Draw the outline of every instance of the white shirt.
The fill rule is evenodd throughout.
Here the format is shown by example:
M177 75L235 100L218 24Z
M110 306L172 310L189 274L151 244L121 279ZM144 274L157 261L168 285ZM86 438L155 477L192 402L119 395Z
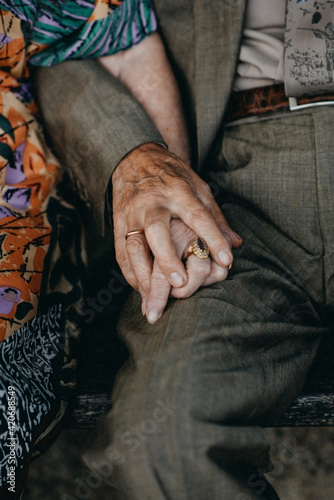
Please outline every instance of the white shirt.
M246 12L245 24L236 76L234 84L234 90L241 90L283 82L284 31L285 29L285 12L286 0L249 0Z

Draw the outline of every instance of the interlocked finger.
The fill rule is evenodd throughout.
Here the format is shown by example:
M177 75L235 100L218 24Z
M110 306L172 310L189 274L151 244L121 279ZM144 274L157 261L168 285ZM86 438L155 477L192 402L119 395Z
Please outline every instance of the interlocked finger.
M152 270L152 259L148 245L143 231L138 232L131 232L131 234L127 233L128 235L125 245L131 267L138 283L138 288L142 295L148 295L150 288L150 282Z
M212 261L211 262L211 270L210 274L205 280L202 285L203 286L208 286L215 283L222 281L224 281L228 276L229 271L230 269L230 265L229 267L225 267L219 266L216 262Z
M186 269L188 274L188 280L185 286L181 288L173 288L171 291L171 295L176 298L185 298L189 297L199 288L204 285L210 276L212 264L212 260L209 258L202 259L193 254L188 257L185 262Z
M177 287L182 286L187 280L187 274L181 261L178 255L173 241L171 235L170 225L171 217L170 211L165 209L161 209L158 211L148 211L146 215L145 224L145 233L149 247L157 264L169 282L171 286Z

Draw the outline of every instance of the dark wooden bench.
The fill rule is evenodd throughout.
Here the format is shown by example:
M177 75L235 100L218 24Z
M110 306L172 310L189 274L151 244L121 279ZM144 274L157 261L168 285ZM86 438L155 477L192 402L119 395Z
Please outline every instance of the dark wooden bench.
M299 396L293 401L290 407L283 416L277 419L273 426L289 427L298 426L334 426L334 338L325 338L323 341L317 356L311 368L303 390Z

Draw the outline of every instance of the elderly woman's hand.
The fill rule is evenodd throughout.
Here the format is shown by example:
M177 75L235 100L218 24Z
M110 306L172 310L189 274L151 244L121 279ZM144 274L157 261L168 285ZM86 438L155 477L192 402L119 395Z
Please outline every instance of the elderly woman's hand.
M177 298L186 298L191 296L196 290L202 286L206 286L226 279L228 272L228 267L218 265L215 261L210 258L200 258L192 254L187 257L187 251L193 241L197 235L183 222L179 219L172 219L170 224L171 232L171 236L177 252L178 257L182 259L188 276L188 280L184 286L178 288L172 287L167 279L162 272L156 261L154 263L151 278L151 286L149 296L143 300L142 309L147 318L150 323L156 322L161 316L166 306L169 296ZM230 238L226 235L226 239Z
M189 296L201 285L206 285L225 278L227 274L227 269L233 259L231 247L240 245L243 241L232 231L212 196L210 189L187 164L157 144L144 144L127 155L114 171L112 179L113 189L113 211L116 257L122 271L129 284L141 293L143 312L152 324L158 320L164 309L171 289L173 296L181 298ZM186 268L181 259L184 252L196 235L205 240L209 248L212 260L194 257L188 258ZM126 233L140 229L142 233L133 234L126 239ZM179 223L170 223L174 219L180 219ZM171 227L174 233L172 238Z

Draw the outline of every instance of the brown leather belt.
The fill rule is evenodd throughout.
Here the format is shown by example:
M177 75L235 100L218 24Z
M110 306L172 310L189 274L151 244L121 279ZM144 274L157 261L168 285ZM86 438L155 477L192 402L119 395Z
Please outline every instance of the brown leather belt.
M248 117L286 110L292 111L309 107L323 105L334 104L334 93L314 96L305 96L297 99L293 98L287 98L285 94L284 84L275 84L277 85L266 86L232 93L226 112L225 121L229 122Z

